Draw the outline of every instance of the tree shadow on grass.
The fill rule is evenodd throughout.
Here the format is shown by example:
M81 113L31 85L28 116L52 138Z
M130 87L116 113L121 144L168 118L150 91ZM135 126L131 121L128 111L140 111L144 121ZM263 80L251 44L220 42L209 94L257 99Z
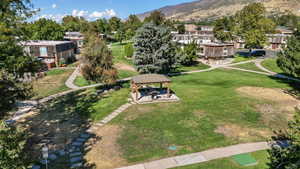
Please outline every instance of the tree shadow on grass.
M72 144L81 134L86 133L91 126L91 121L88 116L93 112L92 105L105 97L110 97L103 95L104 91L117 88L121 88L121 84L117 84L118 87L114 86L109 86L94 88L96 89L83 90L71 93L48 102L40 106L37 113L25 119L21 124L27 131L29 133L26 147L26 152L31 155L33 160L37 163L41 158L41 149L46 144L49 148L49 153L58 155L60 150L70 150ZM64 155L53 162L52 168L70 168L70 158L68 155ZM91 145L86 145L82 148L83 156ZM88 164L83 168L94 168L94 164ZM98 140L100 139L91 134L92 140ZM66 160L59 160L64 159Z
M299 82L292 80L284 79L272 76L269 76L269 78L270 78L277 81L278 82L287 84L292 88L288 90L285 90L285 92L297 98L298 99L300 99L300 82ZM288 76L287 74L286 76Z

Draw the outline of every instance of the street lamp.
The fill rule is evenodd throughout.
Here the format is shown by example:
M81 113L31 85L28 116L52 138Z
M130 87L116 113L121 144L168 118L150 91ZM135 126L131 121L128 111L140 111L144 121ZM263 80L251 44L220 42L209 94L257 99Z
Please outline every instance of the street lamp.
M48 147L45 145L42 149L42 155L45 160L46 164L46 169L48 169L48 163L47 165L48 161Z

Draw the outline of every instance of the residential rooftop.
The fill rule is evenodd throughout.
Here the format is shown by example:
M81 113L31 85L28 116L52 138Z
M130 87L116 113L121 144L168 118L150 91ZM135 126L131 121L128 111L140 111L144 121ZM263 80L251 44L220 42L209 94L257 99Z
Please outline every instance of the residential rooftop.
M25 41L20 43L24 45L29 45L33 46L37 45L36 46L40 45L51 46L63 44L74 43L70 41L56 41L40 40L29 40L31 41Z

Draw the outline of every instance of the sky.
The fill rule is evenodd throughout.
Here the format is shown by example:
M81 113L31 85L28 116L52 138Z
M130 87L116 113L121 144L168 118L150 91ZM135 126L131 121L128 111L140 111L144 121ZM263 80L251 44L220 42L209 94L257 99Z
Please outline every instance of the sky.
M180 4L180 3L194 1L192 0L32 0L31 2L33 3L34 9L39 9L39 12L31 19L35 20L41 18L46 18L55 20L59 21L66 15L80 16L84 17L89 20L95 20L101 18L109 18L115 16L125 19L131 14L138 14L163 7L167 5L171 5Z

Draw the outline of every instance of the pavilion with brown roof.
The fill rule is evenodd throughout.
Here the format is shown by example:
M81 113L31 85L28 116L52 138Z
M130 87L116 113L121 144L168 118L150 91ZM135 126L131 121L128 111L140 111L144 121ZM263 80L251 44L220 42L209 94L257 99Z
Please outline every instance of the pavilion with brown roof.
M163 99L161 100L169 99L171 98L171 94L170 89L171 79L164 75L156 74L146 74L142 75L138 75L133 77L131 81L131 86L133 99L136 101L140 101L143 97L148 97L148 98L147 102L149 100L154 100ZM148 86L154 84L158 84L161 86L158 88L154 88ZM151 99L149 99L150 95ZM143 99L146 100L145 98Z

